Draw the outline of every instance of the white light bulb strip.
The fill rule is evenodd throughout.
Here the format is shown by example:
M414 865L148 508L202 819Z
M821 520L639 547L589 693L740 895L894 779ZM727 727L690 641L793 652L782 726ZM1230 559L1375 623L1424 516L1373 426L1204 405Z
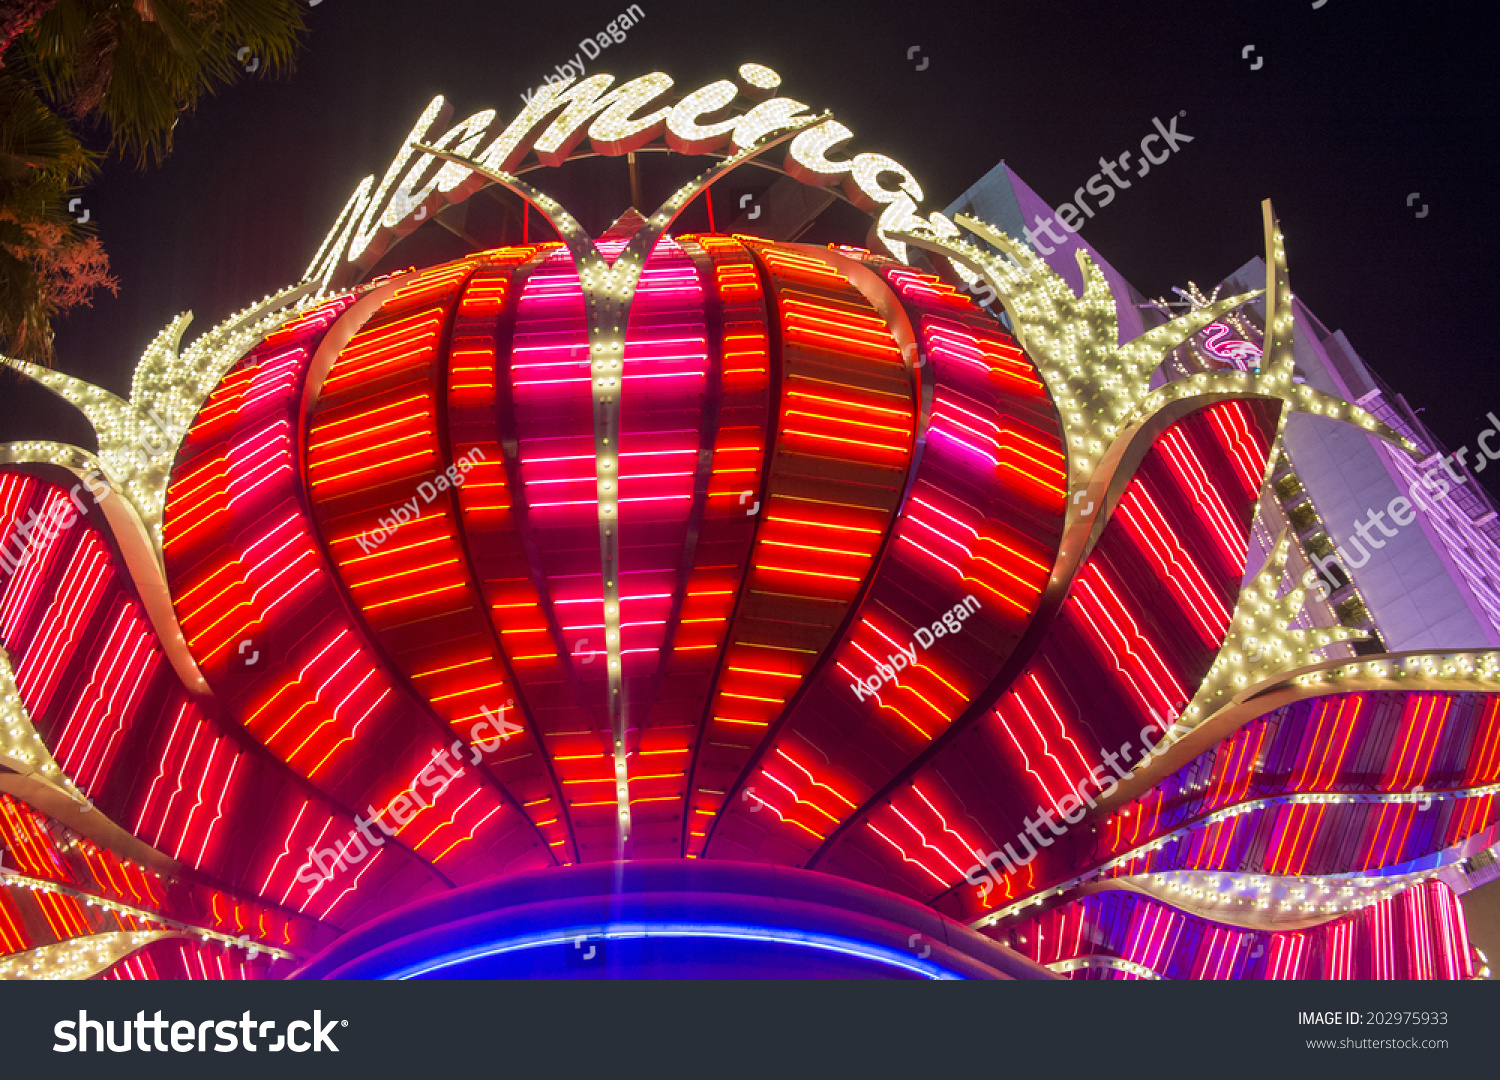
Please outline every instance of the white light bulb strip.
M889 232L894 239L938 254L981 275L1001 298L1018 338L1046 382L1060 414L1068 452L1069 492L1065 530L1084 519L1077 500L1095 483L1104 454L1126 432L1172 404L1200 401L1205 405L1227 398L1274 397L1293 410L1320 414L1351 423L1411 452L1409 442L1363 409L1292 380L1290 291L1286 279L1284 241L1267 201L1263 206L1269 264L1282 268L1273 282L1264 367L1259 375L1237 370L1186 375L1150 391L1150 380L1166 355L1210 323L1260 295L1255 292L1229 297L1185 314L1120 345L1116 303L1101 269L1086 253L1080 261L1085 287L1080 296L1027 245L974 218L959 214L956 221L999 251L982 249L972 242L946 235L919 218Z
M1357 874L1329 875L1320 877L1234 874L1220 871L1182 870L1110 879L1115 885L1132 885L1170 903L1193 902L1192 913L1206 918L1235 920L1237 908L1246 909L1261 924L1250 929L1271 929L1277 921L1295 922L1299 928L1308 925L1310 919L1325 921L1387 899L1408 888L1437 878L1437 872L1429 871L1379 877Z
M185 935L171 931L144 931L140 932L108 932L67 940L0 959L0 981L36 980L40 981L89 979L128 957L139 949L156 941Z
M0 362L17 370L83 412L95 432L99 448L97 456L75 447L46 443L20 443L0 448L0 460L43 462L101 472L109 487L125 497L145 530L157 560L161 560L166 492L175 458L193 418L229 369L268 334L317 302L311 286L304 284L270 295L211 329L185 350L179 350L180 339L191 319L189 312L178 316L149 344L134 373L130 402L76 377L0 355Z
M1047 968L1055 972L1066 973L1081 970L1107 970L1125 972L1151 981L1163 981L1165 977L1142 965L1117 957L1101 955L1091 955L1078 957L1046 964Z
M0 868L0 883L13 888L23 888L29 891L69 897L112 914L125 915L207 941L264 952L278 959L295 959L296 955L282 948L251 940L247 934L237 937L197 925L185 923L165 917L159 913L88 893L50 880L32 877L21 872Z
M1199 828L1231 819L1237 816L1273 807L1304 804L1345 805L1417 804L1500 794L1500 782L1476 787L1446 791L1426 791L1375 793L1301 793L1248 800L1199 818L1164 835L1113 858L1080 875L989 914L971 923L976 928L991 926L1022 913L1029 907L1039 906L1049 899L1060 897L1086 882L1103 879L1106 873L1187 837ZM1361 880L1372 879L1368 872L1347 875L1327 875L1323 878L1312 879L1320 882L1345 877ZM1259 879L1270 875L1236 875ZM1437 874L1433 872L1422 875L1422 881Z
M617 855L628 858L631 823L620 626L619 547L619 459L620 397L624 374L624 348L635 291L652 250L684 208L719 177L824 118L811 116L792 119L778 136L742 149L682 186L638 228L611 263L576 219L553 198L512 174L496 171L440 147L417 144L416 149L473 171L527 200L548 219L573 257L584 298L591 364L591 390L595 436L596 480L607 668L608 715L611 727L618 818Z
M1284 530L1264 568L1240 593L1223 643L1182 716L1183 728L1195 728L1235 702L1237 694L1284 673L1319 662L1318 651L1330 645L1365 636L1361 630L1342 626L1299 629L1290 626L1304 606L1306 590L1298 584L1278 598L1291 538L1290 530Z
M80 804L89 805L87 798L55 760L34 726L16 685L8 652L0 648L0 757L14 763L10 767L24 775L28 775Z

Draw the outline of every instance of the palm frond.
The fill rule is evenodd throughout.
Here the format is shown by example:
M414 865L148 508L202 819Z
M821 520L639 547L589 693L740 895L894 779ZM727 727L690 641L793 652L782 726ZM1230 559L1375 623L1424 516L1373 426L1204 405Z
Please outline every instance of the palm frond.
M246 76L240 50L258 60L257 73L277 73L290 68L306 27L301 5L294 0L59 0L18 43L46 96L74 118L96 118L107 131L111 150L144 166L161 160L171 151L173 130L180 114L195 107L203 97Z

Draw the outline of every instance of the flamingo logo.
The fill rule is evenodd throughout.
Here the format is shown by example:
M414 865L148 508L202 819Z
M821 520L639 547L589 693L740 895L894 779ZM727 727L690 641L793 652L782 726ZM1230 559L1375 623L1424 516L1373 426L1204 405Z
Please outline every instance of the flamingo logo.
M1262 354L1261 350L1251 343L1237 338L1229 340L1232 333L1231 328L1223 323L1216 322L1209 325L1203 332L1203 347L1208 354L1216 358L1239 366L1258 367Z

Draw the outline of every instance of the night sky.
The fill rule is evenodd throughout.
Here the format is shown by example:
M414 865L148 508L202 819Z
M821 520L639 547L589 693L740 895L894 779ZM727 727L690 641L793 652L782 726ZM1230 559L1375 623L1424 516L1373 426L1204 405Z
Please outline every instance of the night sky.
M660 68L685 92L756 60L783 75L782 92L832 113L856 132L850 151L883 151L911 168L926 190L925 210L942 208L1002 158L1050 203L1059 203L1098 170L1098 158L1136 149L1156 118L1187 111L1178 126L1194 141L1099 211L1081 234L1149 296L1191 279L1207 287L1263 251L1259 200L1272 197L1287 235L1292 287L1330 329L1344 329L1358 350L1451 448L1472 443L1500 402L1494 357L1496 69L1483 5L1291 0L1249 2L811 3L643 1L644 19L587 67L625 80ZM180 121L172 158L151 171L112 161L84 196L122 288L58 324L58 366L123 394L143 347L180 310L196 312L187 339L268 292L296 281L359 179L384 170L426 102L441 92L454 104L454 121L492 106L506 123L521 107L520 94L578 51L578 39L596 34L628 4L323 0L307 12L310 32L295 71L276 80L250 74ZM43 391L0 378L0 441L45 437L93 446L87 425ZM619 210L629 202L620 165Z

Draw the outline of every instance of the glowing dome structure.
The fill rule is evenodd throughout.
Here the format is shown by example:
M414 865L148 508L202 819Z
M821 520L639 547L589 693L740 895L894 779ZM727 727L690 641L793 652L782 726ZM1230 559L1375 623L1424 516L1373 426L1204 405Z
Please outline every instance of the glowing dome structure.
M1392 654L1362 644L1362 629L1306 617L1306 590L1286 565L1295 537L1255 534L1292 411L1418 452L1411 440L1361 408L1293 378L1291 303L1282 235L1267 203L1265 318L1247 313L1254 293L1213 300L1122 342L1110 283L1086 256L1081 294L1023 243L976 219L917 214L922 189L900 163L877 153L830 159L854 133L776 92L776 73L752 66L673 101L667 75L544 86L504 130L483 112L442 133L442 99L424 114L384 179L360 185L303 280L183 347L184 315L146 350L127 401L56 372L11 363L82 409L99 433L97 451L37 442L0 447L0 955L0 976L138 978L743 975L939 977L1470 978L1477 966L1446 870L1493 843L1500 772L1500 656L1488 649ZM789 178L839 193L877 218L865 248L674 228L725 174L781 145ZM658 143L711 164L650 216L628 209L597 239L523 173ZM548 235L419 268L374 271L391 243L484 187L524 199ZM1162 375L1172 351L1204 330L1219 367ZM972 299L986 284L1001 300L1004 322Z

